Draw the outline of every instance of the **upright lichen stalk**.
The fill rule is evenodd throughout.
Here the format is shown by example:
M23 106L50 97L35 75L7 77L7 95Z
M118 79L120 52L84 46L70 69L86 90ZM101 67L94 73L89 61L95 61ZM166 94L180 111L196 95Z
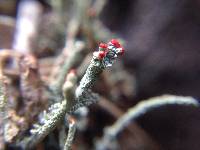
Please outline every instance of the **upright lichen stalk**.
M7 115L6 112L7 101L6 90L5 78L2 74L2 70L0 68L0 149L4 149L5 144L4 146L3 141L5 140L1 137L3 137L5 133L4 134L4 129L6 121L6 119L5 119Z
M91 88L101 73L106 67L113 66L111 65L115 62L114 61L118 56L123 54L124 53L124 49L116 39L112 39L108 44L102 43L99 44L99 50L93 53L93 57L90 64L87 69L85 74L80 82L80 84L77 89L76 92L76 96L77 98L84 94L84 92L88 92L89 88L90 90Z
M0 73L0 110L1 116L5 111L5 109L7 101L6 92L6 88L4 80L4 76Z
M71 148L72 143L75 135L76 129L75 121L73 119L69 118L69 126L68 135L66 141L64 145L64 150L70 150Z

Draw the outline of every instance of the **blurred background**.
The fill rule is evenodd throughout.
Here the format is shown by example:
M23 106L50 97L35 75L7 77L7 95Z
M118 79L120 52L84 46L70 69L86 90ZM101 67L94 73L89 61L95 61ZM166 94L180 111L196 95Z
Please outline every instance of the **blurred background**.
M122 113L142 100L155 96L166 94L170 94L186 96L192 96L199 100L200 96L200 1L198 0L106 0L100 1L90 0L60 0L56 1L50 0L0 0L0 49L9 49L24 54L31 53L41 61L41 66L49 69L39 69L43 80L49 81L48 77L52 67L54 60L62 51L62 49L66 47L66 43L72 39L81 40L86 43L87 54L95 50L100 41L106 42L111 38L118 38L122 41L126 51L120 63L117 63L113 68L108 70L101 78L102 82L98 82L94 89L108 99L112 106L116 107ZM166 106L152 111L140 117L136 120L136 124L141 127L148 136L151 137L158 147L157 149L172 150L200 150L200 145L199 141L200 135L200 110L196 108L177 106ZM110 125L116 120L117 116L115 111L110 113L103 104L95 104L89 107L87 118L87 124L85 128L76 134L74 149L93 149L94 144L94 140L102 136L104 127ZM138 137L126 130L118 137L119 149L125 149L123 150L140 149L136 146L141 144L133 141ZM56 146L46 144L42 149L57 149ZM115 75L111 75L113 71Z

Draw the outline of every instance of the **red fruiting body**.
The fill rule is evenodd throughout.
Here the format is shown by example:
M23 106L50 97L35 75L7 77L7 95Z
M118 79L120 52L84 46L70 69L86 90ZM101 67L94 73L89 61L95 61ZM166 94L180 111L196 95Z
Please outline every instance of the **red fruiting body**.
M116 39L112 39L110 42L117 48L121 47L121 46L118 40Z
M99 51L98 57L100 60L104 58L106 54L107 53L103 51Z
M123 47L121 47L120 54L121 55L123 55L125 51Z
M107 44L103 43L100 43L99 46L99 48L106 49L107 48Z

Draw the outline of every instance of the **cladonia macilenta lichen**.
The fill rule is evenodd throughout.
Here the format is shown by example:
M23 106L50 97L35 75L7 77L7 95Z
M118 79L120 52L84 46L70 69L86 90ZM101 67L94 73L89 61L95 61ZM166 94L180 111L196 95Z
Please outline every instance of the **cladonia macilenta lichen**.
M118 41L119 40L113 39L112 40L107 43L108 44L102 43L100 43L99 46L99 50L93 53L93 57L87 69L85 74L81 80L79 85L75 93L76 99L80 105L84 100L85 102L86 98L86 97L91 100L90 96L89 96L91 92L89 92L95 82L102 71L106 68L112 66L117 57L124 54L124 49ZM96 101L94 100L96 99L92 98L94 102ZM89 102L88 100L87 102Z

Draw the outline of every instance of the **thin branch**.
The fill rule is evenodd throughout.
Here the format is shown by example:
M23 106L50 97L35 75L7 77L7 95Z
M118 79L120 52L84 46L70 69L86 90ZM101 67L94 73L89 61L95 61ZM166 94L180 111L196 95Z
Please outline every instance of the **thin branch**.
M131 108L121 117L111 126L106 128L102 139L98 144L100 150L105 149L109 146L109 145L126 126L132 121L133 121L140 116L152 110L153 109L166 105L186 105L199 106L199 105L198 101L191 97L187 97L168 95L163 95L165 96L156 97L146 100L145 100L141 102L135 106Z

